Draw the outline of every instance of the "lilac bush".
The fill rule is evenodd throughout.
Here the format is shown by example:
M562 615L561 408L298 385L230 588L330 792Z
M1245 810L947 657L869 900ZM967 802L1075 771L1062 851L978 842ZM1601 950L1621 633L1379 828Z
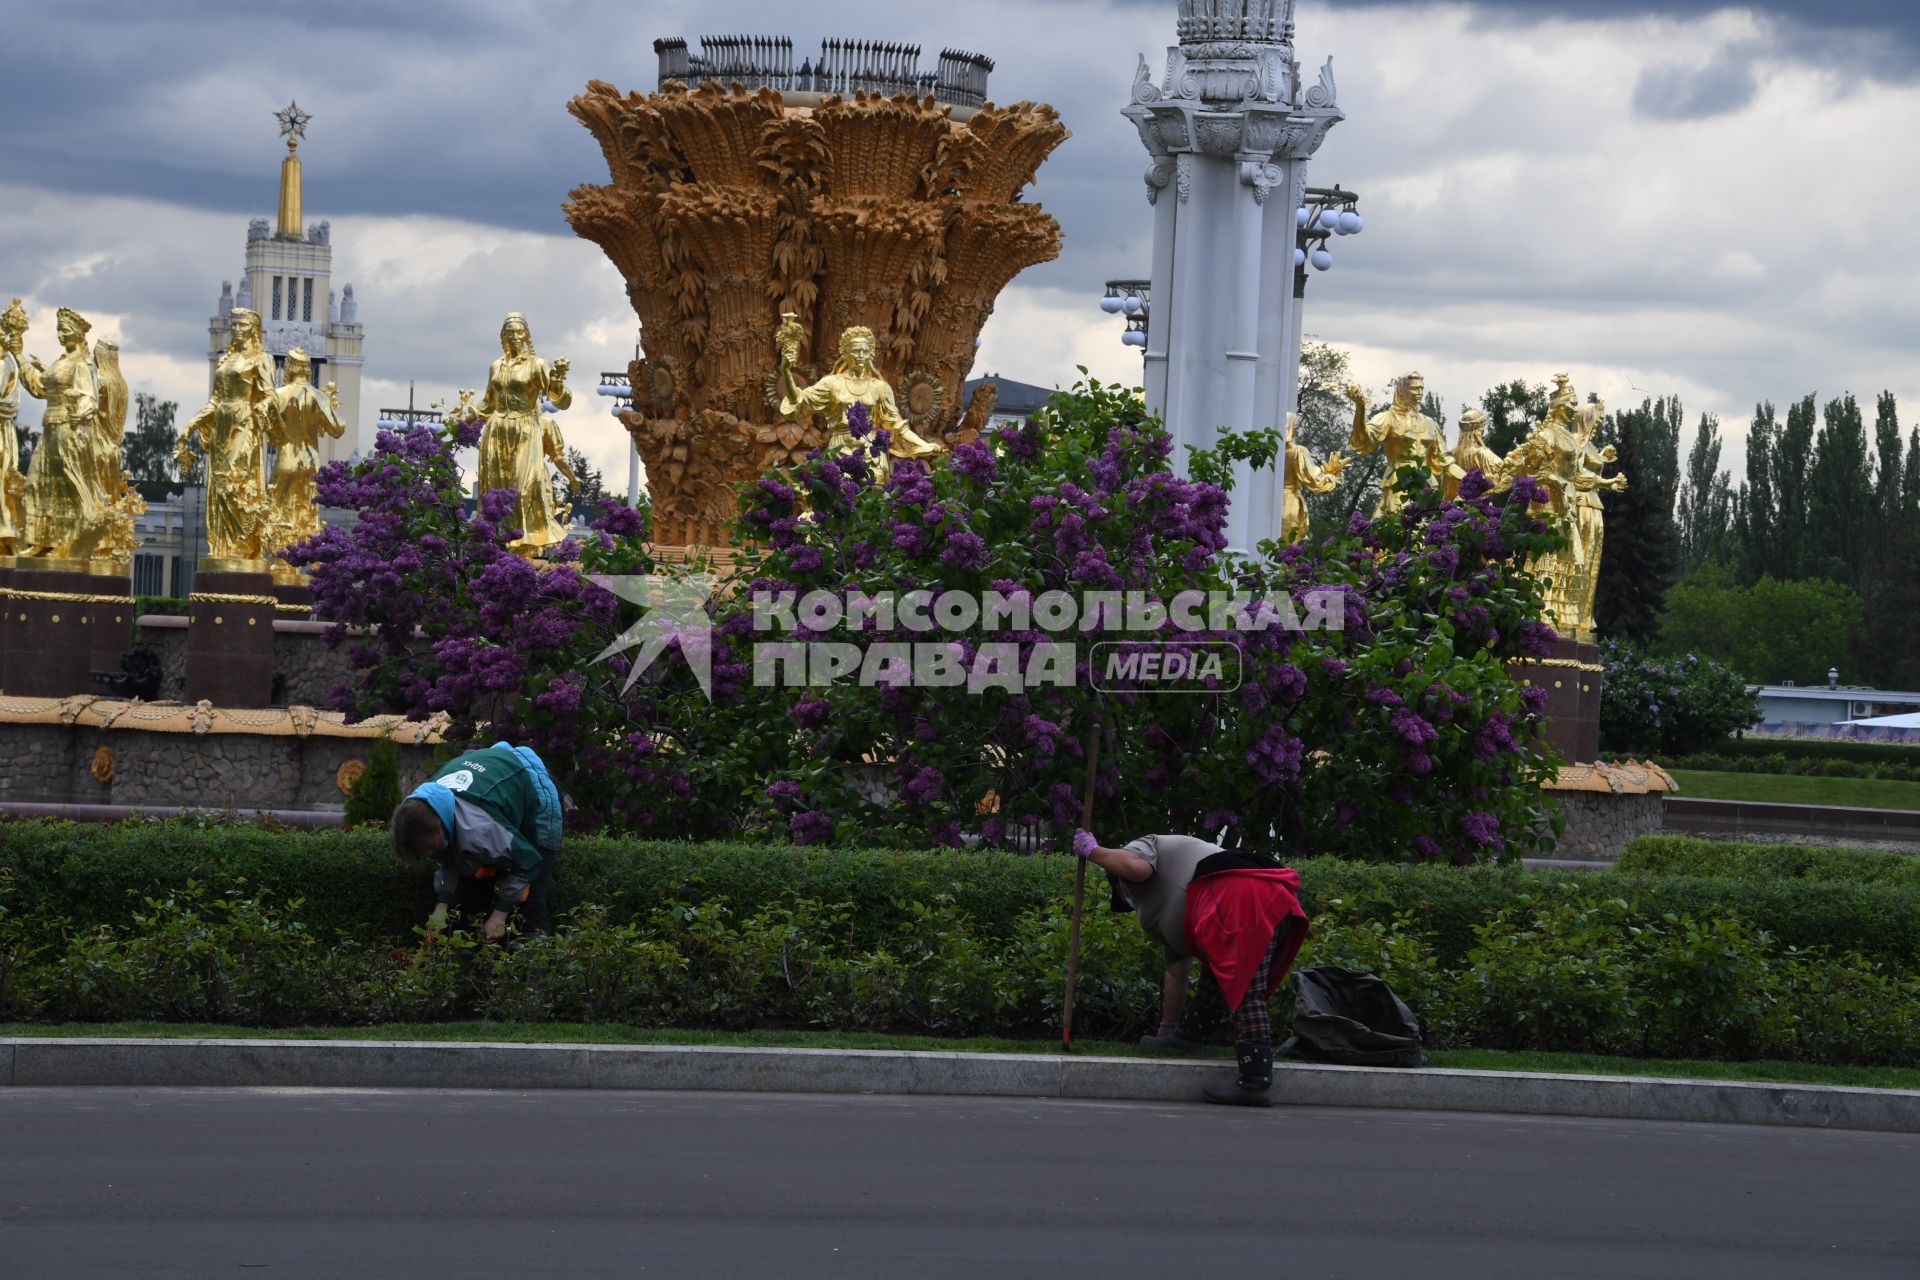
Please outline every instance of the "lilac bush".
M1519 503L1500 505L1476 473L1453 502L1404 472L1405 510L1313 544L1230 554L1225 533L1232 458L1272 456L1272 433L1226 434L1220 449L1175 463L1169 438L1129 392L1089 381L1062 395L1035 421L996 429L934 468L897 460L884 486L872 482L882 434L854 415L871 455L816 456L743 490L737 575L712 605L712 700L696 685L681 637L628 688L626 656L593 661L639 612L592 584L595 574L667 572L648 555L644 515L615 505L560 565L536 568L510 553L496 494L463 515L452 435L382 436L373 458L323 475L323 500L362 512L354 530L330 529L301 550L327 615L369 633L352 643L359 684L342 698L358 710L450 711L462 731L523 738L541 749L589 821L665 835L772 834L797 842L1061 844L1077 823L1092 725L1102 726L1094 824L1099 831L1202 830L1232 845L1461 862L1518 856L1542 841L1541 781L1552 767L1538 740L1538 695L1509 679L1506 662L1552 642L1525 560L1556 537ZM781 635L756 632L753 604L810 592L925 593L932 613L955 624L930 634L895 619L816 617ZM755 682L758 641L831 641L851 646L882 678L782 687ZM1055 632L968 616L962 601L992 591L1016 600L1067 592L1095 622L1142 623L1135 631ZM1180 652L1222 657L1231 671L1174 694L1143 676L1089 679L1110 655ZM1219 617L1183 631L1169 618L1125 618L1121 598L1165 604L1181 591L1245 593L1244 626ZM1288 630L1265 601L1289 601L1306 617L1336 589L1338 630ZM931 688L881 645L947 664L962 683ZM1047 668L1053 683L968 686L965 674Z

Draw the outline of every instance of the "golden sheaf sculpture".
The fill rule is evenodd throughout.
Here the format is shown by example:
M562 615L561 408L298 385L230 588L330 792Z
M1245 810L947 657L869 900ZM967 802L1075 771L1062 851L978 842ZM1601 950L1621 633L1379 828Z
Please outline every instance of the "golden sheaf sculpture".
M872 333L872 375L888 386L894 411L926 446L950 447L984 424L987 406L966 405L962 387L996 296L1022 269L1058 255L1061 229L1040 207L1017 200L1049 153L1069 135L1050 107L1028 103L960 111L921 97L868 94L786 101L778 91L667 84L656 94L626 93L596 80L568 109L596 136L610 171L609 183L576 187L565 210L576 233L598 244L620 272L642 326L645 357L630 369L636 400L623 419L646 465L658 543L720 546L737 508L735 485L828 445L840 413L783 415L802 387L801 352L822 366L850 331ZM792 349L784 377L768 377L775 352ZM792 326L777 344L785 315Z

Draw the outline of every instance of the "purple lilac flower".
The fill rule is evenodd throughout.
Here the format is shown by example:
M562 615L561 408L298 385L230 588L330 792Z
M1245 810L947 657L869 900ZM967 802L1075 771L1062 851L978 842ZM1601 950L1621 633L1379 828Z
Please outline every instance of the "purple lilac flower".
M1530 503L1541 504L1550 501L1550 495L1535 477L1523 475L1515 479L1511 487L1514 496Z
M1485 812L1474 811L1464 815L1460 823L1462 832L1479 846L1496 850L1505 849L1500 833L1500 824L1493 815Z
M1269 785L1286 785L1298 780L1305 747L1300 739L1287 734L1283 727L1275 725L1269 728L1259 741L1246 752L1245 758L1259 780Z
M835 827L833 819L824 812L808 810L793 815L789 822L790 835L795 844L804 845L828 842L833 838Z
M955 446L950 453L949 466L952 470L982 484L990 482L996 475L997 465L990 447L984 443L976 440Z
M790 713L794 719L804 727L815 729L824 727L831 715L831 707L825 700L810 698L796 703Z

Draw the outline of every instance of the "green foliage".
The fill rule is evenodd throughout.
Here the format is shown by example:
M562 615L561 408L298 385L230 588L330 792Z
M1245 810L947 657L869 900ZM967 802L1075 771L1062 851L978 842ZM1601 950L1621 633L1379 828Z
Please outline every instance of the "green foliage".
M1667 655L1694 654L1726 665L1754 683L1817 682L1832 668L1846 669L1862 614L1862 603L1850 587L1838 582L1817 579L1784 581L1764 576L1751 586L1739 586L1725 569L1710 567L1669 591L1656 648Z
M1807 764L1842 763L1869 768L1887 765L1896 769L1920 765L1920 744L1782 738L1747 735L1716 744L1712 749L1715 756L1739 759L1782 759L1792 767L1780 772L1799 772ZM1831 776L1855 776L1836 773Z
M1818 755L1790 756L1780 752L1735 754L1724 751L1725 743L1712 750L1662 761L1668 769L1801 777L1812 777L1920 782L1920 752L1906 747L1909 759L1884 762Z
M373 741L365 768L351 785L345 804L345 824L349 827L386 824L402 799L397 751L391 739L381 738Z
M712 1028L814 1027L835 1030L1030 1035L1054 1028L1068 931L1066 858L1031 858L1054 882L1045 898L982 921L950 894L863 904L802 894L773 894L752 905L694 891L663 894L631 917L599 905L578 907L554 934L489 947L459 927L438 942L390 946L314 923L314 906L239 882L217 892L194 880L136 900L117 922L71 923L51 914L27 920L10 912L18 881L0 873L0 1020L152 1020L261 1026L415 1023L474 1018ZM1305 867L1315 925L1301 963L1339 963L1380 973L1417 1011L1431 1044L1872 1064L1909 1063L1920 1049L1920 988L1911 961L1778 940L1737 880L1701 880L1706 895L1688 904L1654 877L1541 875L1508 868L1371 867L1328 860ZM1084 917L1076 1026L1085 1036L1134 1036L1157 1014L1159 956L1132 918L1094 909ZM1464 953L1450 953L1427 888L1448 878L1480 891L1500 882L1526 891L1483 896ZM1795 897L1804 904L1821 885L1803 880ZM879 931L862 935L861 914L877 918Z
M178 404L141 391L135 395L134 424L126 433L124 441L124 466L135 487L149 503L163 501L182 492L186 484L175 460Z
M1545 384L1529 384L1520 378L1490 389L1481 396L1480 405L1490 418L1482 436L1490 450L1503 456L1509 453L1523 441L1533 425L1545 419L1550 408L1550 391Z
M1618 870L1666 874L1723 876L1755 881L1806 880L1920 887L1920 856L1845 847L1797 845L1786 843L1722 841L1680 836L1644 836L1630 843L1617 862Z
M1612 414L1596 437L1599 444L1613 444L1618 450L1618 473L1629 477L1625 491L1601 493L1605 516L1605 536L1594 605L1594 623L1598 634L1644 644L1651 640L1658 627L1666 594L1677 574L1681 535L1674 516L1678 479L1678 440L1683 411L1677 397L1645 400L1641 407Z
M1735 672L1689 653L1670 661L1642 656L1624 643L1606 640L1600 649L1605 672L1601 711L1601 748L1607 754L1668 757L1701 751L1752 725L1759 718L1758 701Z
M168 596L154 596L143 595L135 597L134 614L136 618L143 615L184 616L189 613L189 602L183 598Z

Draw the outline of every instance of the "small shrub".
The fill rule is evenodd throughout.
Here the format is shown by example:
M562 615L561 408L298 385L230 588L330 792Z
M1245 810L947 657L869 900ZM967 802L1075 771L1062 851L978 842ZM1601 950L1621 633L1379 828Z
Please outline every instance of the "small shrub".
M1671 659L1644 657L1623 641L1607 640L1601 644L1601 659L1605 669L1601 711L1601 747L1608 754L1672 757L1702 751L1759 721L1759 704L1740 676L1726 667L1691 654Z
M396 747L390 739L380 738L372 742L366 767L351 785L345 805L345 824L349 827L386 824L402 799Z

